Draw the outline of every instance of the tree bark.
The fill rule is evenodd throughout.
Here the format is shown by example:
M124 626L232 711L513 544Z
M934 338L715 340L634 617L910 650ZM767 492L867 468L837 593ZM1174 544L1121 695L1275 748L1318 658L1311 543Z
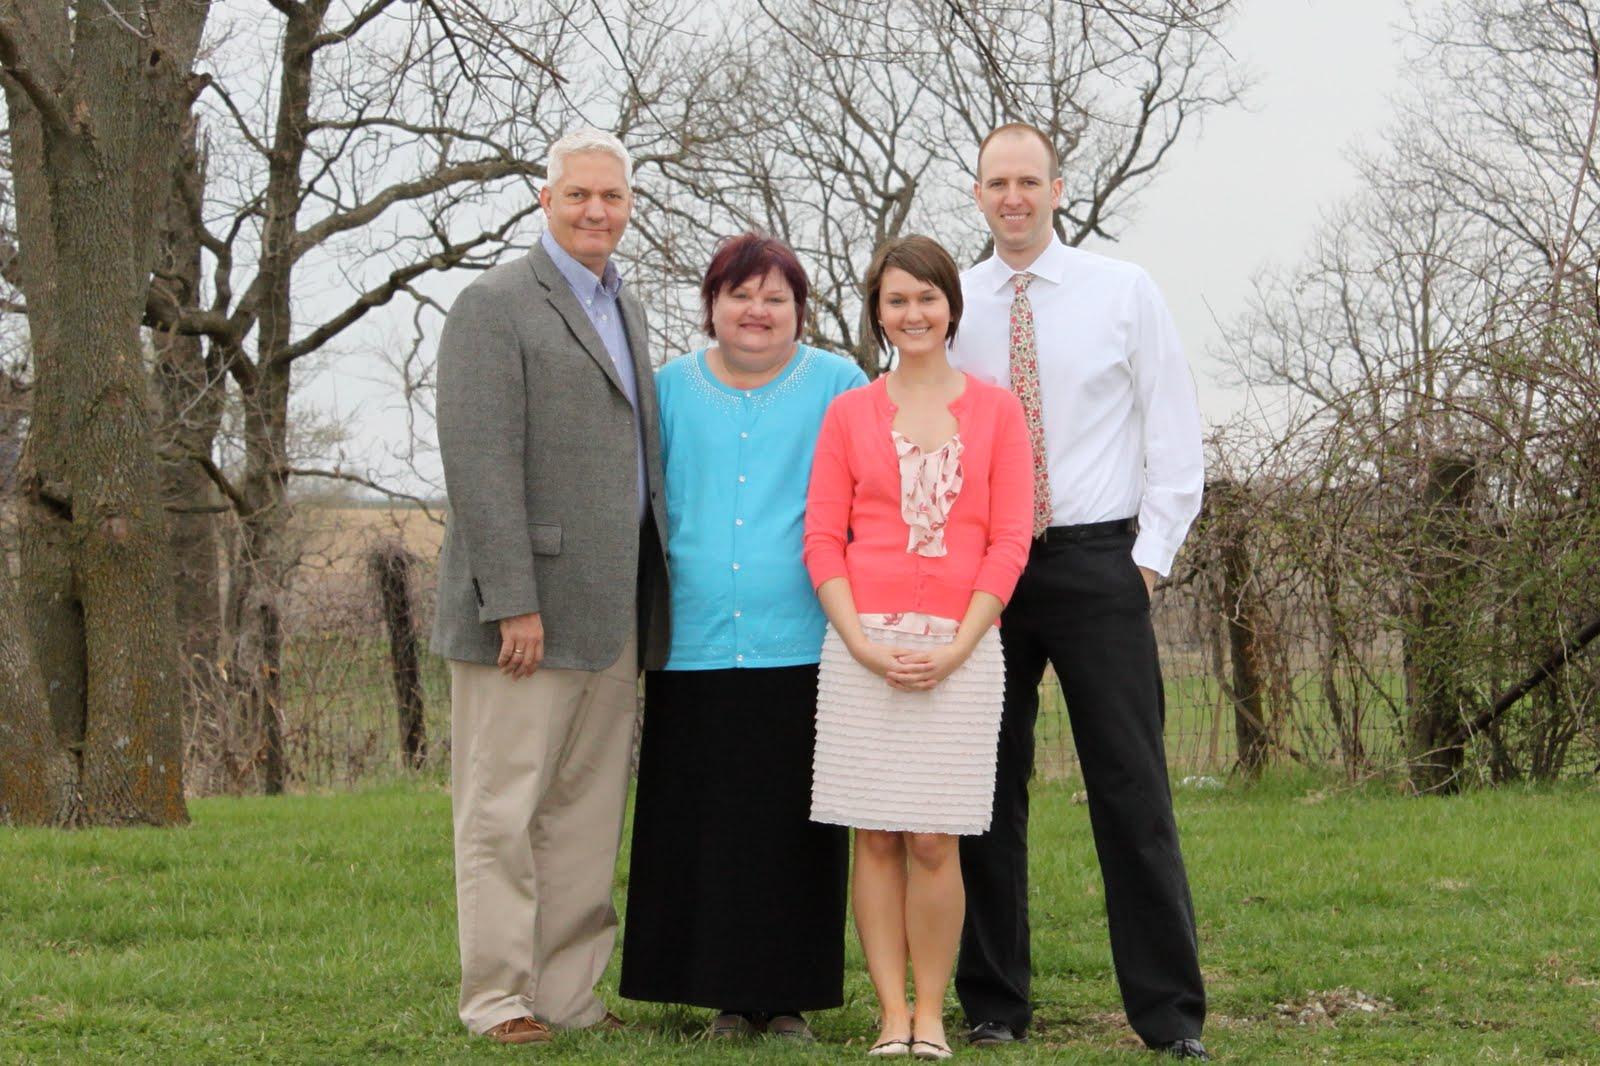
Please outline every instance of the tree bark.
M0 559L0 825L70 825L76 812L76 768L73 758L59 741L51 722L43 678L32 655L30 639L22 624L21 613L9 568Z

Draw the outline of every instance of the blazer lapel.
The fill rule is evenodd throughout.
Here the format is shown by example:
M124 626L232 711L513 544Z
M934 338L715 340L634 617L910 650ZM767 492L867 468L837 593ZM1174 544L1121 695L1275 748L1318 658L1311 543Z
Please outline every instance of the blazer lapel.
M646 418L648 431L655 432L655 393L653 385L653 369L649 361L647 328L643 312L636 299L624 288L620 301L627 340L635 371L635 377L639 385L639 405Z
M604 344L570 286L541 245L536 244L527 259L536 278L546 291L547 300L560 315L572 333L618 391L626 394L614 363ZM633 343L630 336L630 349Z

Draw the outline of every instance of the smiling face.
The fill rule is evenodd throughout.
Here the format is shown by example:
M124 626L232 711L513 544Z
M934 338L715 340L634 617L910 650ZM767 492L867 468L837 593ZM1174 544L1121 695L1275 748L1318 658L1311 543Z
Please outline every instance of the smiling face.
M715 339L720 347L753 361L791 350L798 333L795 295L786 279L777 269L772 269L764 276L754 276L722 289L713 300L711 318Z
M974 195L993 235L997 252L1012 266L1027 266L1050 243L1052 232L1053 211L1059 205L1063 184L1059 177L1051 178L1049 154L1044 144L1028 132L1007 132L991 139L979 158L979 180L974 186Z
M620 160L605 151L575 152L566 158L559 180L540 189L540 200L551 234L561 247L598 276L619 243L631 213L632 199Z
M877 316L888 341L900 354L902 358L926 355L945 347L951 319L949 302L943 291L932 282L922 281L899 267L888 267L883 274L877 300Z

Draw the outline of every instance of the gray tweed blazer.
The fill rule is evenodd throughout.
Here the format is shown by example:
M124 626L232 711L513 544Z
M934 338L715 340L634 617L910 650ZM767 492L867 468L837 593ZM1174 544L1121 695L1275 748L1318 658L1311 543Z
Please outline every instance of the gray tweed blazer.
M501 647L497 620L538 610L545 630L545 667L599 671L615 662L631 629L637 628L642 666L662 666L668 651L666 565L658 531L666 528L657 410L642 308L624 287L620 302L638 383L650 507L642 532L637 513L634 409L623 392L614 364L577 298L544 249L537 245L527 257L490 270L461 293L448 314L438 352L436 417L450 510L439 566L437 611L430 648L446 658L493 664Z

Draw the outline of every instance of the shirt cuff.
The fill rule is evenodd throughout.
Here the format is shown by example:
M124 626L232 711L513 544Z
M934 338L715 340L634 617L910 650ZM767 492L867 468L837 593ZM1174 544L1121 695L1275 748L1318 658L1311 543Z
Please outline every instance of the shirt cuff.
M1133 560L1138 566L1151 569L1164 578L1169 574L1179 546L1167 543L1151 533L1142 531L1137 535L1132 551Z

